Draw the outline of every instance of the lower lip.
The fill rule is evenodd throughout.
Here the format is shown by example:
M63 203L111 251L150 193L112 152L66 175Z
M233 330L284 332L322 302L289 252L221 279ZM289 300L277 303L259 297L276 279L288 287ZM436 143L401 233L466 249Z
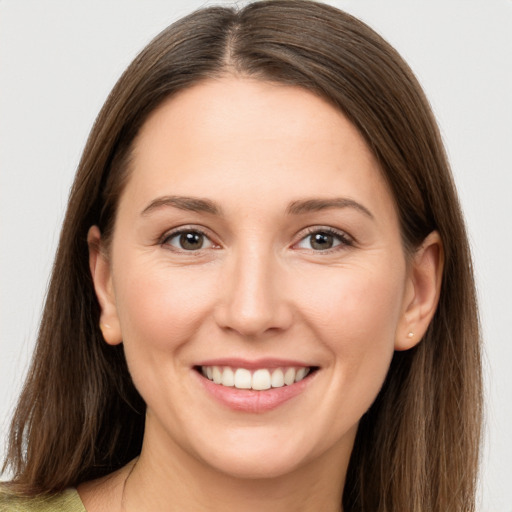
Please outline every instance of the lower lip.
M219 402L231 409L236 411L252 413L261 413L272 410L282 405L305 391L307 387L316 373L310 374L304 379L291 385L259 391L239 389L216 384L198 373L199 372L195 372L205 390Z

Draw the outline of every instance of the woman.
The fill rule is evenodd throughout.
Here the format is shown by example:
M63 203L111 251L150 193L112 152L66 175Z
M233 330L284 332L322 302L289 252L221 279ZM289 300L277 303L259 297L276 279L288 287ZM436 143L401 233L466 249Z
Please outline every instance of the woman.
M32 367L13 421L8 461L15 477L3 497L7 510L43 506L66 510L252 510L473 510L481 409L479 335L471 262L461 213L437 127L419 85L397 53L367 26L332 7L311 2L281 0L251 4L244 9L211 8L196 12L168 28L139 55L118 82L97 119L82 158L71 195Z

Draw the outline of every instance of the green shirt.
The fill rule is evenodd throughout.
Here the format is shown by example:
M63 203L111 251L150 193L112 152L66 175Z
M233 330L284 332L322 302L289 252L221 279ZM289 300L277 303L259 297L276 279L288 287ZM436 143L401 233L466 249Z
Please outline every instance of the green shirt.
M87 512L75 488L71 488L66 490L58 494L47 497L31 498L21 498L0 488L0 512Z

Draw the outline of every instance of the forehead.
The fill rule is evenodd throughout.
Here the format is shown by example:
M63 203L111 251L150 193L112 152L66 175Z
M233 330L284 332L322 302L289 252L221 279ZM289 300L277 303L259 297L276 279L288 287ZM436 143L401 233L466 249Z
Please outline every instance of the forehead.
M361 135L342 113L325 100L302 88L244 78L229 77L202 82L173 96L156 109L144 124L135 142L132 163L132 173L122 201L131 205L153 199L156 194L182 194L211 197L247 204L251 197L265 198L266 206L306 194L329 197L334 193L372 196L386 207L393 206L393 202L376 160ZM232 194L235 188L237 197Z
M153 112L143 126L136 140L136 150L151 143L150 138L156 143L155 134L166 138L166 131L179 137L180 148L185 140L192 142L200 136L203 143L215 138L216 143L223 141L240 144L269 143L273 140L280 144L286 138L290 143L302 140L309 144L344 145L346 150L357 145L359 156L373 161L373 155L359 133L341 112L324 99L303 88L248 78L225 77L214 80L205 80L172 96ZM167 139L166 144L173 144L173 140ZM340 137L341 130L344 136Z

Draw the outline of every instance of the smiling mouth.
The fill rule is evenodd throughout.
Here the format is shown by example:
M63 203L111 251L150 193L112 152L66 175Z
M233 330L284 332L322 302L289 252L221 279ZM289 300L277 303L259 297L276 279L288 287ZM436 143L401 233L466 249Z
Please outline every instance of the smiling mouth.
M244 390L251 390L262 391L274 388L280 388L294 384L303 380L309 375L318 369L315 367L294 367L272 368L271 369L263 368L252 370L227 366L200 366L195 369L213 383L223 386Z

